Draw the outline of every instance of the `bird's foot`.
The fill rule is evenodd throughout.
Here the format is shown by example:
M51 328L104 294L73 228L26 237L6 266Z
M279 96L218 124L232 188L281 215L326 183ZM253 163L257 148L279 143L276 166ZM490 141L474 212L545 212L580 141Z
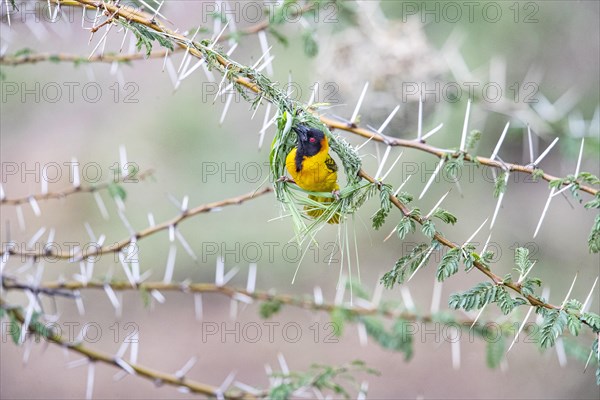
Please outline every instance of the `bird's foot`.
M277 179L277 182L281 182L294 183L295 185L295 181L289 177L285 176L281 176L281 177Z
M334 198L336 201L340 200L340 191L336 189L337 190L332 191L332 194Z

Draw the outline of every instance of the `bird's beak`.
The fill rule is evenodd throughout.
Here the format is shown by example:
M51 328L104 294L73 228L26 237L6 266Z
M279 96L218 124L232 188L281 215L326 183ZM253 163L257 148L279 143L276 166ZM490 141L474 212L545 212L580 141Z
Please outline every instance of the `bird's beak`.
M303 142L308 140L307 131L307 129L303 126L299 125L301 126L294 127L292 128L297 134L300 141L304 141Z

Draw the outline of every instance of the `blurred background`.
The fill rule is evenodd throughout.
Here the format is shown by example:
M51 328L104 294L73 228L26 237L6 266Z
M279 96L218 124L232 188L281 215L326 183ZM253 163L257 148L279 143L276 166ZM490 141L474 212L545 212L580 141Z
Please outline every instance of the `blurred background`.
M394 137L416 138L419 94L413 88L425 88L424 133L443 123L443 128L427 142L441 148L458 148L470 87L474 87L469 128L483 132L474 154L489 157L506 123L511 122L500 156L505 162L530 163L526 125L532 128L535 159L557 137L561 139L538 167L561 178L575 171L581 139L585 137L582 171L599 174L599 3L594 1L482 2L470 9L460 2L349 1L326 6L318 14L291 20L264 36L274 58L271 67L263 70L274 82L293 82L292 96L307 103L318 81L315 102L330 103L321 112L349 120L366 82L370 83L360 111L360 126L378 127L399 104L399 111L383 133ZM71 187L69 163L77 159L83 184L113 180L115 166L125 157L141 171L154 170L152 177L137 183L127 183L124 215L136 232L148 227L149 212L157 223L173 218L187 196L191 207L257 190L261 185L269 185L268 154L274 125L267 130L262 148L258 147L262 124L274 115L263 103L253 119L249 103L236 94L223 118L227 96L215 97L222 76L199 69L176 88L162 57L128 63L44 62L2 67L1 137L2 187L7 198L18 198L41 192L43 166L60 165L61 178L48 183L51 192ZM413 358L405 362L403 354L383 349L370 338L365 345L356 324L347 324L335 343L328 340L328 314L287 307L268 320L277 323L272 341L257 304L240 305L234 315L227 297L212 293L203 296L203 319L197 320L192 294L164 292L165 303L151 298L149 307L138 292L123 292L117 314L103 290L82 290L85 315L80 315L73 300L44 298L44 308L74 326L94 322L102 329L98 341L86 344L114 355L133 325L139 334L139 362L165 372L175 372L193 356L199 357L187 377L218 386L234 370L236 380L261 387L269 386L265 367L281 371L280 353L291 370L306 370L313 363L337 365L359 359L381 372L380 376L357 375L357 384L368 380L368 398L598 398L594 369L570 357L562 367L555 349L541 350L520 340L496 370L486 366L485 342L469 337L467 328L460 343L460 366L453 362L451 347L439 326L429 326L435 334L424 335L426 325L418 325ZM173 281L215 282L215 265L220 254L227 270L240 268L229 284L245 288L250 263L257 263L256 288L312 298L315 286L321 288L325 302L333 303L341 275L357 281L371 294L381 278L411 246L426 240L419 231L402 242L395 236L383 241L400 219L394 211L379 232L371 228L370 218L379 207L377 198L368 202L339 232L337 226L325 226L301 262L291 220L272 193L241 205L187 219L177 227L197 257L195 261L178 241ZM490 234L496 257L491 269L500 277L512 271L515 247L528 247L537 264L532 274L542 279L550 303L560 304L578 273L571 297L584 300L599 273L599 256L588 253L587 240L596 212L587 210L567 192L553 200L537 237L533 239L549 190L546 182L532 182L529 176L513 174L492 233L488 222L475 238L479 251ZM2 205L2 244L12 240L25 245L43 226L42 245L53 228L56 243L89 242L86 223L97 237L106 235L106 244L127 238L130 233L117 212L118 207L107 191L100 192L109 218L104 218L92 194L79 194L40 203L40 216L28 204L22 205L24 227L19 227L18 207ZM54 345L14 346L3 323L0 396L3 398L83 398L87 375L86 367L66 368L67 362L81 358ZM82 27L81 9L65 7L57 22L49 22L47 3L17 2L19 10L11 13L11 27L3 9L0 41L4 58L28 52L76 54L87 58L101 39L104 29L92 36ZM443 173L422 199L413 204L427 213L448 190L452 190L442 206L459 217L456 226L442 226L442 232L455 243L463 243L487 218L492 218L496 203L492 171L465 165L459 187ZM113 381L118 369L97 364L94 398L188 398L192 396L133 376ZM385 180L396 187L415 174L403 188L417 198L439 161L435 157L410 149L392 148L384 171L403 150L400 161ZM203 27L196 38L210 38L216 27L214 1L166 1L160 10L181 31ZM169 232L164 231L138 242L141 273L148 271L150 281L162 281L169 251ZM432 261L407 283L417 314L431 314L436 264ZM217 2L230 22L226 31L252 26L268 16L257 18L252 2ZM442 284L441 311L447 309L447 297L485 280L483 274L461 272ZM244 65L254 64L265 48L256 34L241 37L232 58ZM60 262L45 264L43 281L70 280L79 272L79 264ZM120 264L111 254L95 263L94 278L126 280ZM382 144L368 143L360 151L366 172L378 170L385 147ZM26 262L12 257L2 272L25 281L36 272ZM241 331L237 324L259 323L263 335L254 344L225 330ZM124 33L116 27L106 36L105 53L119 52ZM410 309L398 288L383 291L382 297ZM292 323L301 328L298 341L286 340L282 327ZM27 305L27 298L18 292L3 292L10 304ZM488 307L481 316L482 321L504 320L495 307ZM366 140L347 132L336 132L352 145L360 145ZM348 232L350 257L340 251L340 239ZM124 40L124 55L136 45L131 34ZM591 311L598 313L598 289L593 293ZM580 342L587 347L594 339L586 331ZM180 68L181 52L172 56L173 68ZM523 321L523 309L510 316L515 322ZM474 318L476 313L455 312L457 318ZM208 326L218 326L219 334L206 336ZM92 26L93 10L82 24Z

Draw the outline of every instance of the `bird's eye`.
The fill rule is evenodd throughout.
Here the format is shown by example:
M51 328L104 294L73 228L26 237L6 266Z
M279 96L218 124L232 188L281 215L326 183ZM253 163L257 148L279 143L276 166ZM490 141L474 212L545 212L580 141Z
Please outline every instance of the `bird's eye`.
M313 137L309 138L309 140L310 143L315 143L316 141L317 140Z

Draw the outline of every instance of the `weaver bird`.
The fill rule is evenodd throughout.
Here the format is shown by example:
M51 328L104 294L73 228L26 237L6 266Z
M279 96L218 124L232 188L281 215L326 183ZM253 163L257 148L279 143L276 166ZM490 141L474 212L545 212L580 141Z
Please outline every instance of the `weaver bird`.
M290 151L286 158L286 167L289 173L299 187L305 190L315 192L331 192L336 199L339 195L339 186L337 182L337 166L334 160L329 154L329 146L328 141L325 135L321 130L303 125L299 125L292 128L298 135L298 145ZM315 207L305 206L308 215L316 219L323 214L324 209ZM308 197L313 200L326 205L333 202L332 198L309 195ZM328 223L339 223L340 215L336 212L328 221Z

